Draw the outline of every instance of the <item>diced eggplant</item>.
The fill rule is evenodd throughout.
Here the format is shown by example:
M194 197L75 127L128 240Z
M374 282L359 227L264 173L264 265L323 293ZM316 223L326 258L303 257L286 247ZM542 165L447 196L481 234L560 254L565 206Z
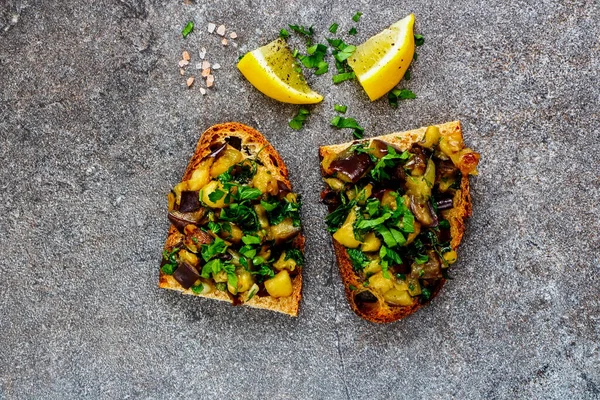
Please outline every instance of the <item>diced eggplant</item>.
M370 144L371 154L378 158L381 158L388 154L388 147L392 147L398 154L402 153L402 150L395 146L383 141L379 139L373 139Z
M227 146L227 143L214 143L212 144L211 144L209 148L210 148L211 152L209 156L215 159L219 157L225 150Z
M438 210L442 210L449 209L453 207L453 199L451 198L443 198L445 199L441 199L436 202L437 208Z
M184 229L186 225L191 224L196 225L200 225L206 213L206 208L201 208L194 212L187 213L183 213L178 211L173 211L169 212L168 217L169 221L176 227L179 232L184 233Z
M173 274L173 276L185 289L189 289L200 277L200 275L198 271L195 267L184 262L180 264Z
M336 208L340 203L340 199L338 193L329 188L325 188L321 193L321 200L325 205L330 206Z
M199 252L202 244L207 244L212 243L213 237L196 226L191 224L189 224L184 227L183 232L185 235L184 244L187 249L195 253Z
M276 241L276 244L280 244L289 241L300 233L301 229L298 225L298 227L294 226L291 218L286 218L280 223L276 225L271 226L270 230L272 238Z
M428 250L427 253L428 259L425 263L421 264L414 262L411 266L411 277L417 279L440 279L443 277L442 272L442 265L438 256L434 250Z
M201 208L201 204L199 198L199 191L181 191L181 197L179 209L179 212L183 213L194 212Z
M277 196L280 200L286 197L288 193L292 192L291 191L289 187L283 182L279 180L277 180Z
M410 207L412 212L417 220L425 227L433 227L437 226L439 222L436 214L430 201L422 196L410 195Z
M330 163L329 169L336 174L336 177L346 182L356 183L361 178L372 168L373 164L369 155L364 153L357 153L346 150Z
M406 163L403 168L409 171L412 176L421 176L424 174L427 167L427 159L421 148L414 146L411 151L412 155L410 159Z
M378 300L376 296L370 291L369 290L365 290L356 294L354 298L356 303L376 303Z
M242 149L242 139L239 137L235 136L231 136L226 138L227 143L234 148L239 151L243 150Z

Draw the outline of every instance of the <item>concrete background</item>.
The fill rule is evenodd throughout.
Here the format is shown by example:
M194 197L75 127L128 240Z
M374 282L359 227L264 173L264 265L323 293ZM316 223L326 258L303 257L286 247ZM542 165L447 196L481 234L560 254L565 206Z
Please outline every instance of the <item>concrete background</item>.
M0 5L0 303L0 398L271 398L275 399L474 398L600 398L600 204L600 87L600 7L596 1L418 1L409 2L354 0L317 5L309 2L245 1L198 2L185 6L182 1L105 0L94 2L1 0ZM379 327L360 319L347 307L323 219L327 211L318 201L320 185L317 146L351 139L350 132L329 128L334 103L344 104L371 136L460 118L468 144L482 153L479 177L472 179L474 210L450 281L432 304L403 321ZM304 196L303 218L307 240L304 296L299 319L187 297L157 288L158 262L168 226L165 195L179 179L201 131L215 123L232 120L258 127L282 154L296 189ZM402 84L419 96L392 110L385 100L370 103L355 81L332 86L329 75L307 78L314 88L325 95L300 133L286 126L299 107L275 103L252 88L234 68L238 56L275 38L286 23L313 24L322 42L332 21L339 23L341 33L356 25L359 34L351 40L357 44L410 12L417 14L416 31L427 39L412 69L413 80ZM198 72L190 67L182 78L177 65L183 50L191 51L193 67L203 46L210 61L220 63L215 88L206 96L185 87L185 77ZM219 38L206 32L207 22L223 23L238 33L238 48L221 46ZM179 32L189 19L196 20L197 30L184 41ZM365 13L358 25L350 20L356 10Z

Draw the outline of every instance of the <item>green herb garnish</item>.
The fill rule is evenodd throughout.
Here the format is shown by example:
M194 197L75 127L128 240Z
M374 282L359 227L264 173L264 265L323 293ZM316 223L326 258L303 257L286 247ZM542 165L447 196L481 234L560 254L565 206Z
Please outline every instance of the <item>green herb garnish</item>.
M410 90L406 89L394 89L388 93L388 100L390 105L394 107L398 107L398 100L412 99L416 99L416 95Z
M209 194L208 197L210 201L214 203L221 199L226 193L225 192L225 191L218 189L216 189L216 190Z
M339 116L335 116L330 122L331 126L341 129L345 128L354 129L353 134L357 139L361 139L363 137L364 129L357 122L354 118L347 118Z
M386 168L393 167L395 164L394 160L407 160L411 155L408 151L398 154L392 146L388 146L388 152L385 156L378 160L377 164L375 166L371 171L371 176L377 181L381 181L385 179L390 179L390 175L385 171Z
M355 73L353 72L344 72L346 73L342 73L334 75L333 75L332 79L334 84L337 84L345 81L354 79L355 77Z
M298 130L302 129L304 123L310 114L310 111L306 109L302 108L300 108L297 114L293 119L289 121L289 126L293 129L298 131Z
M285 29L281 29L279 35L282 39L287 40L285 39L289 38L289 32Z
M351 262L353 266L356 271L363 270L369 263L369 261L365 254L362 251L358 249L347 249L347 252Z
M301 26L297 25L288 25L290 29L299 34L307 36L311 36L314 32L313 25L308 28L302 25Z
M334 110L341 113L346 113L348 107L344 105L335 104L334 106Z
M418 34L414 34L415 44L415 46L420 46L424 44L424 39L423 35Z
M304 257L302 253L299 249L289 249L285 251L285 255L284 260L286 260L293 259L296 263L296 265L300 266L304 265Z
M198 283L198 284L191 287L190 289L191 289L193 293L198 294L202 293L204 287L202 283Z
M351 35L356 35L357 33L357 31L355 27L353 27L349 30L348 34Z
M193 21L189 21L185 26L182 31L181 33L182 33L183 38L187 38L187 37L194 29L194 23Z
M357 12L352 18L352 19L354 22L358 22L360 19L360 17L364 14L361 12Z
M333 23L329 28L329 32L334 33L334 34L337 33L337 30L339 26L337 23Z
M221 239L217 237L212 243L208 244L203 244L201 247L201 254L203 259L207 262L212 258L219 254L223 254L227 247L226 243Z

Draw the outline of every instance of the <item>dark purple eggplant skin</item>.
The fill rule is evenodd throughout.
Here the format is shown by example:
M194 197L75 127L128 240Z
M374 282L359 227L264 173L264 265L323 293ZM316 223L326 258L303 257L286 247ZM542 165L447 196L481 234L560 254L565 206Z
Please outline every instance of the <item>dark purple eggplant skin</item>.
M332 207L337 208L340 204L340 198L338 193L329 188L325 188L321 193L321 202L326 205Z
M446 199L441 199L436 202L436 205L438 210L442 210L449 209L453 207L453 199L451 198L444 198Z
M199 191L182 191L181 194L180 206L178 211L183 213L194 212L201 208L201 204L199 198Z
M339 157L332 161L329 168L335 173L345 176L350 183L356 183L374 166L369 155L364 153L344 152Z
M291 193L291 191L289 187L283 182L279 180L277 180L277 186L278 190L277 197L280 199L282 199L287 196L287 194Z
M208 156L217 159L225 150L227 146L227 143L212 143L209 148L212 152Z
M231 146L236 149L236 150L241 151L242 147L242 139L239 137L235 136L231 136L226 138L226 142Z
M197 269L193 266L186 263L181 263L178 267L173 274L173 276L180 284L180 285L186 289L188 289L195 283L197 279L199 279L200 275Z
M417 220L425 227L434 227L438 226L439 222L437 215L430 201L425 199L421 197L412 195L410 198L410 207L412 212Z
M177 211L173 211L169 212L168 217L169 221L176 227L179 232L184 233L185 226L189 224L198 225L204 216L205 212L204 213L205 209L201 209L192 213L182 213Z

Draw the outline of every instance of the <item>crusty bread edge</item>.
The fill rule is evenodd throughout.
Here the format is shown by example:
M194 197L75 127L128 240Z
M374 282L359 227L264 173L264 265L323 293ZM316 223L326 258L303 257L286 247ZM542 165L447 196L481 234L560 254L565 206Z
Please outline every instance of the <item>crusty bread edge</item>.
M354 272L348 253L343 245L332 239L334 249L348 302L355 313L368 321L379 323L385 323L402 319L415 312L424 305L417 302L411 306L401 307L388 305L379 297L379 306L372 312L364 312L357 307L354 297L357 292L350 287L363 288L362 283ZM442 213L449 222L452 237L451 246L455 251L461 242L465 227L465 218L471 216L471 203L468 176L463 175L461 182L461 188L454 194L454 208ZM418 129L397 133L393 133L371 138L369 140L378 139L396 146L402 150L409 150L412 144L421 140L424 136L427 126ZM437 125L442 136L458 132L463 136L459 120L446 123ZM322 158L342 151L354 142L319 147L319 153ZM442 278L432 292L430 300L436 296L446 281Z
M227 137L234 136L241 138L242 142L242 152L246 155L243 150L247 145L252 155L258 154L258 158L271 172L277 178L292 188L288 175L287 167L279 154L260 132L248 126L234 122L230 122L215 125L207 129L200 137L195 152L190 161L183 176L182 181L190 178L194 170L203 159L211 153L210 145L217 142L223 142ZM284 298L274 298L270 296L260 296L256 295L242 304L250 307L271 310L293 316L298 316L299 304L302 296L301 292L302 284L302 268L292 280L293 294ZM206 294L195 294L189 289L184 289L173 277L160 271L158 287L179 291L185 294L208 298L233 303L233 299L228 293L217 291ZM170 250L182 241L183 235L171 224L164 249ZM294 241L295 246L304 252L304 237L301 232Z

